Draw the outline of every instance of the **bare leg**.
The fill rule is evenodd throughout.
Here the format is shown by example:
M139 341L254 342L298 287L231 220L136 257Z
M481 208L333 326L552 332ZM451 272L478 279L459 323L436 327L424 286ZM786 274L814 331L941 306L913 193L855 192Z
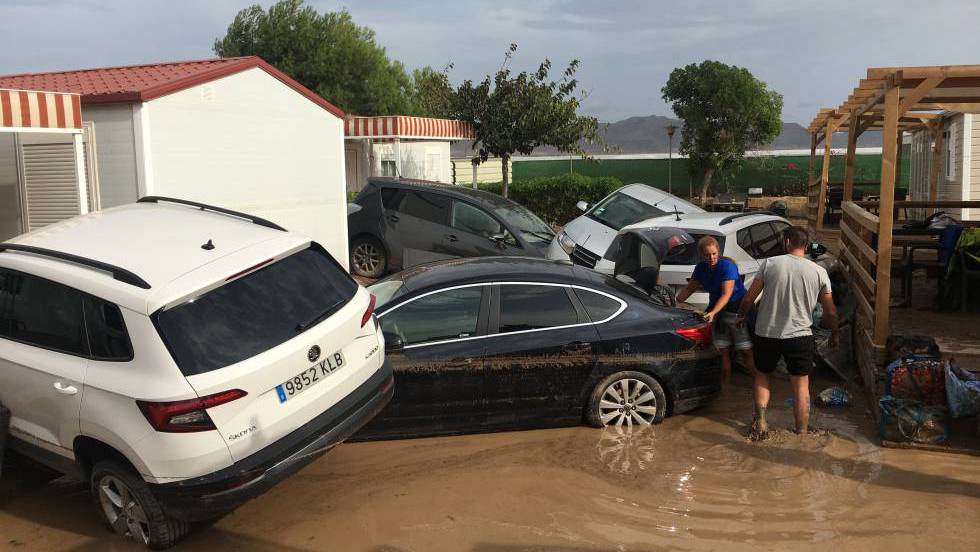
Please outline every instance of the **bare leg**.
M753 364L755 409L752 427L750 435L752 439L757 440L766 439L768 432L768 424L766 418L766 412L770 397L770 383L767 374L760 372L755 369Z
M746 349L740 351L741 356L742 360L749 372L749 373L754 375L756 371L754 360L754 355L752 349Z
M791 376L791 382L793 387L794 399L794 413L796 429L797 433L806 434L808 429L810 410L809 380L808 376Z
M722 364L722 383L727 384L731 382L732 363L730 354L732 350L729 348L719 348Z

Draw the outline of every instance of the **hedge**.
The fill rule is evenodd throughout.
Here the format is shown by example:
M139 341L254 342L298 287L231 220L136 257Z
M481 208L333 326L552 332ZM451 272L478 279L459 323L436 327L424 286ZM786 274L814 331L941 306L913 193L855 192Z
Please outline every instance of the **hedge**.
M535 178L511 183L509 187L509 198L525 206L551 225L564 224L582 214L575 206L578 201L584 201L591 205L597 202L610 193L623 186L623 182L614 177L590 177L577 174L567 174L556 176ZM480 183L480 189L498 194L502 194L502 183Z

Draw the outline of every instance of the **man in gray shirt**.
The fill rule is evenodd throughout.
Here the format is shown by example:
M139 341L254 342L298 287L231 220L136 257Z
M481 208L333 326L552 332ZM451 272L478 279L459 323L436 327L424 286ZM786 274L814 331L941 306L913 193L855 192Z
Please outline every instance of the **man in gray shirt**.
M797 433L806 434L808 427L810 406L809 377L814 361L815 342L811 329L813 323L812 314L818 300L823 308L823 323L832 333L829 346L836 348L839 339L836 309L832 299L830 279L825 269L805 257L805 249L809 241L807 231L800 227L790 227L783 232L782 238L787 254L763 260L755 279L740 305L738 323L744 323L745 316L752 308L758 296L762 294L756 323L754 388L755 408L751 437L755 439L764 439L768 431L766 412L770 396L769 373L773 372L781 357L785 360L793 385L795 425Z

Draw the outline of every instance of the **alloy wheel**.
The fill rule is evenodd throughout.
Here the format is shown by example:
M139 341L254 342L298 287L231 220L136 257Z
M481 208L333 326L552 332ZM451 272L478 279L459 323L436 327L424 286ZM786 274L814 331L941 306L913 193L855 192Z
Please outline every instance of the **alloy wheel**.
M656 396L651 388L645 382L632 378L624 378L613 382L605 389L599 402L600 419L603 425L617 427L639 425L651 425L656 418L658 406Z
M127 536L139 543L145 545L149 544L149 526L146 514L141 505L125 483L115 477L107 475L99 484L99 500L108 521L114 531L119 534Z
M358 272L362 274L376 274L381 267L382 255L378 248L374 244L368 243L360 243L354 249L352 253L353 263Z

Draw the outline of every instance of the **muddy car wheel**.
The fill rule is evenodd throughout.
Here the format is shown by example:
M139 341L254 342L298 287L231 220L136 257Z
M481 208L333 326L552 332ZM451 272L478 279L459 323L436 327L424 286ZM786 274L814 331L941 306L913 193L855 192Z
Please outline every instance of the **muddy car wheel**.
M378 278L383 275L387 267L387 257L385 248L379 241L372 237L368 236L358 237L351 245L350 263L351 271L360 276L371 278Z
M602 381L594 389L587 407L586 418L589 424L595 427L611 426L622 427L645 426L658 423L665 417L667 404L665 394L660 384L652 377L644 373L631 371L613 374Z
M92 472L90 483L96 506L108 528L114 532L152 549L157 550L168 548L176 544L187 534L188 526L186 522L173 519L166 515L141 478L131 470L114 461L102 461L95 466Z

